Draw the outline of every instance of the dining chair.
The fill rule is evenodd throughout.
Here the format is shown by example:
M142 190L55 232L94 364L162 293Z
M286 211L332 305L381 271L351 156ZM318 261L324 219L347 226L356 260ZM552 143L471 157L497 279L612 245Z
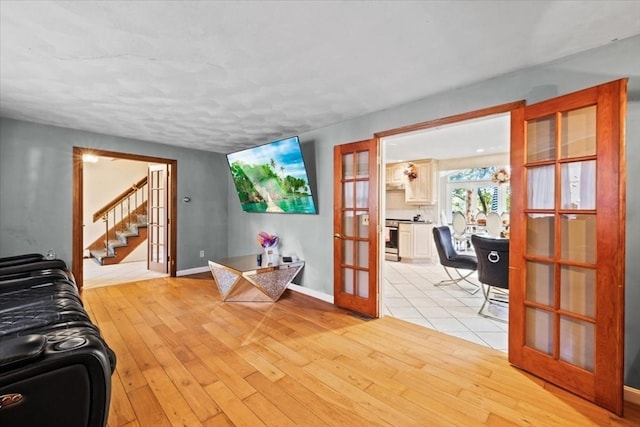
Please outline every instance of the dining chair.
M467 229L467 224L466 219L463 213L459 211L455 211L453 215L452 222L453 238L456 247L460 250L466 251L468 249L469 241L469 235Z
M484 301L478 312L481 316L495 319L506 323L507 319L493 314L489 311L492 304L497 304L503 306L508 306L509 272L509 239L499 239L475 235L471 235L471 242L474 248L476 255L478 280L483 291Z
M434 241L438 252L440 262L449 278L436 283L435 286L439 286L455 284L465 291L471 294L475 294L480 288L477 283L471 282L468 278L477 270L477 261L475 256L457 253L452 242L451 231L447 225L433 228ZM473 286L472 290L459 285L463 280ZM452 269L456 276L452 275L449 269ZM465 273L460 271L465 269Z
M487 234L491 237L500 237L502 229L502 219L500 215L496 212L491 212L487 215L486 224L486 230Z

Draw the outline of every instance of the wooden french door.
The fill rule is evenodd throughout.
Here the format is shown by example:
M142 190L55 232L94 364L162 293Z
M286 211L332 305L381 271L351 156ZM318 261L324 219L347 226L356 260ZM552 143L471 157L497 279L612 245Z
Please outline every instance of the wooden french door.
M613 82L517 109L512 114L511 181L512 197L511 207L509 361L515 365L621 415L623 408L624 297L625 243L625 172L623 123L626 105L626 79Z
M373 317L378 317L378 167L377 140L373 139L336 146L334 150L334 302L337 306Z
M169 186L169 166L166 164L151 164L148 168L148 269L163 273L167 273L169 264L168 255L168 212L169 196L168 192Z

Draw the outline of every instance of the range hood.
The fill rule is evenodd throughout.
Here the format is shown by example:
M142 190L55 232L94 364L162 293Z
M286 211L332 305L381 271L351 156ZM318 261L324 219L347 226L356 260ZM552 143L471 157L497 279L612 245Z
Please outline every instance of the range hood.
M386 188L387 191L395 191L404 190L405 188L405 187L404 183L399 183L395 184L391 183L387 183L385 188Z

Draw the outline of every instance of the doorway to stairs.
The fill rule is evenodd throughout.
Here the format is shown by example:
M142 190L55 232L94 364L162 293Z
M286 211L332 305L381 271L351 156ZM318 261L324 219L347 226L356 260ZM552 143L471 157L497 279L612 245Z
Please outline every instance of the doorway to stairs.
M177 164L175 160L78 147L74 147L73 181L74 185L73 210L73 238L72 269L81 290L85 285L96 286L140 280L176 274L176 252L175 248L176 234L176 210ZM103 198L97 206L95 192L107 190L113 197ZM100 160L101 166L86 162L87 157ZM131 239L131 247L119 242ZM118 265L119 258L126 258L125 262ZM137 239L140 247L134 250ZM164 170L164 174L158 174L157 170ZM159 183L159 175L165 183Z

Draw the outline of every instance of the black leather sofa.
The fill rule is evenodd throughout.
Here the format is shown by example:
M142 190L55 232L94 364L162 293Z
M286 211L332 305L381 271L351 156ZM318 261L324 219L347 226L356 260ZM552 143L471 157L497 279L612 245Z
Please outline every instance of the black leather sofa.
M116 356L103 339L97 326L93 324L84 308L73 277L63 260L56 259L50 260L39 254L24 254L0 259L0 427L25 426L96 427L106 425L111 395L111 376L115 368Z

